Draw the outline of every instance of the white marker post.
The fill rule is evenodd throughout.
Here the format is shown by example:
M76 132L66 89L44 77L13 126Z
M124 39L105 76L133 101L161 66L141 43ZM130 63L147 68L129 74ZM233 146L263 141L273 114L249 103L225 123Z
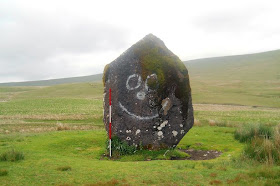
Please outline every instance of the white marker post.
M110 158L112 156L111 141L111 132L112 134L111 127L112 127L111 124L112 126L111 121L111 87L109 90L109 146Z

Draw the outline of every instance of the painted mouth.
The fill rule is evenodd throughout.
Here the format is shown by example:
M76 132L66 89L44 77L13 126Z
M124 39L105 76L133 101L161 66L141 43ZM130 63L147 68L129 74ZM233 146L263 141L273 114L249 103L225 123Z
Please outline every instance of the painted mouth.
M156 114L152 116L139 116L134 114L130 112L119 102L119 104L120 108L130 116L140 120L148 120L153 119L159 117L159 116L160 115Z

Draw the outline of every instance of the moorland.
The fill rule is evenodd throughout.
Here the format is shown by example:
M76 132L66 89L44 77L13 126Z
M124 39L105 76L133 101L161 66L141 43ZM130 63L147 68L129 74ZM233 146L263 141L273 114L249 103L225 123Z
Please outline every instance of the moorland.
M189 72L192 90L195 121L194 126L173 151L162 150L156 152L145 150L139 150L133 154L121 156L113 160L105 156L107 135L102 121L103 109L103 86L100 74L93 79L88 78L56 81L40 81L25 83L14 83L0 84L0 185L7 185L214 185L218 184L229 185L280 185L280 156L278 139L280 131L280 102L280 50L262 53L194 60L185 62ZM206 160L169 160L174 155L183 156L181 149L189 149L210 151L215 150L221 152L220 158Z

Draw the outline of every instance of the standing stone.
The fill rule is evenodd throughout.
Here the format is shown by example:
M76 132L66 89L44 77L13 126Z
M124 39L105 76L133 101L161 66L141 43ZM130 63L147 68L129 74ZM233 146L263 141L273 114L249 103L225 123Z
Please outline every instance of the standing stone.
M151 149L155 149L175 147L193 125L194 120L190 85L188 72L185 66L178 57L169 50L160 39L151 34L149 34L130 48L115 60L106 66L104 70L103 80L104 86L104 122L107 133L109 129L109 88L112 88L112 136L118 136L122 141L127 141L129 145L133 145L137 146L142 145L147 148Z

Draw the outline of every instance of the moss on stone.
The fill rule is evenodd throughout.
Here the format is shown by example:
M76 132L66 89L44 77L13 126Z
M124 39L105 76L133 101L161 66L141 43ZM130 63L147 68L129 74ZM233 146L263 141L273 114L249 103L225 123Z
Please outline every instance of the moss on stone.
M110 64L107 64L104 68L103 75L103 79L102 77L103 82L103 86L105 86L105 83L108 78L108 72Z
M143 81L146 81L147 77L152 74L157 74L157 82L148 82L148 86L152 88L156 87L159 96L160 94L159 100L165 99L171 93L175 90L175 96L184 102L183 105L183 110L187 112L188 106L188 101L190 89L188 72L185 66L181 60L168 49L160 39L153 35L150 34L132 46L128 51L133 52L134 58L139 59L139 63L141 67L141 76ZM105 82L107 81L109 73L109 69L110 64L105 66L103 76L103 84L105 87Z
M176 90L175 93L176 97L183 100L187 100L187 101L184 105L185 109L187 109L187 105L188 99L190 89L188 72L185 66L181 60L175 55L170 51L169 51L161 40L152 35L148 35L149 38L144 39L140 41L133 47L133 51L135 55L139 57L141 66L141 75L144 82L149 74L155 73L157 75L158 79L159 86L158 90L161 94L165 92L167 93L163 97L167 97L171 90L167 90L168 86L169 88L174 85ZM177 85L173 84L177 81Z

